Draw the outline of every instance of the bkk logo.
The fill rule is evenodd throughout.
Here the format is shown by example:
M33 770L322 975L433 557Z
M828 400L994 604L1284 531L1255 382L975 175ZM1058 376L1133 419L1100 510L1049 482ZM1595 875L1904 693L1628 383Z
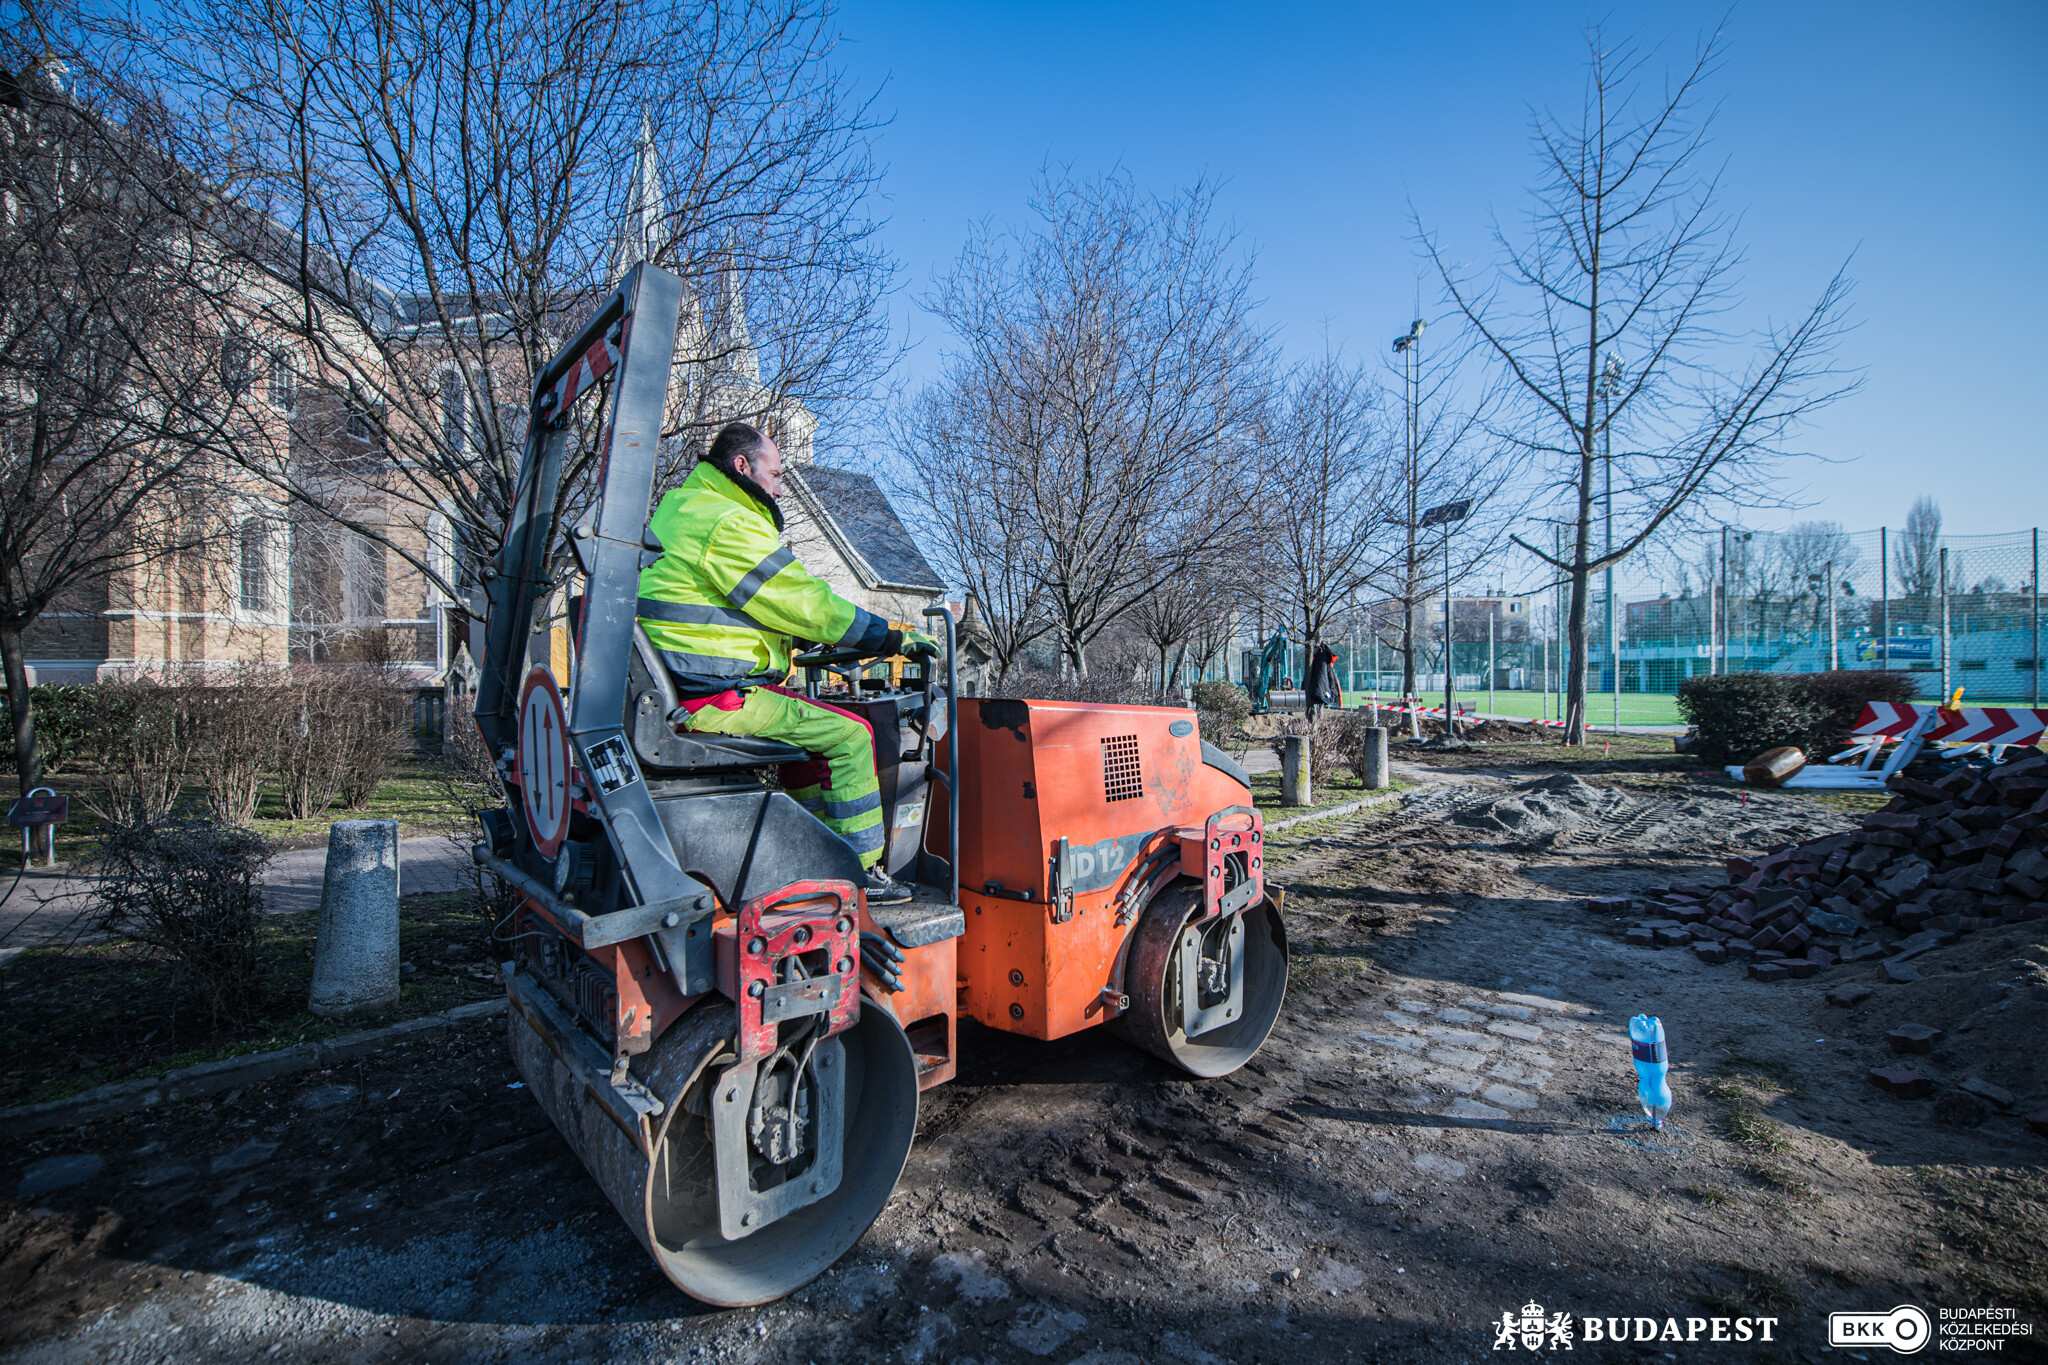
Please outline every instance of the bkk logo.
M1829 1343L1830 1347L1883 1346L1899 1354L1917 1353L1928 1344L1932 1334L1929 1315L1917 1306L1901 1305L1886 1313L1860 1312L1833 1312L1829 1314Z
M1569 1312L1546 1316L1542 1305L1533 1302L1523 1305L1520 1316L1504 1311L1496 1328L1495 1350L1574 1350L1574 1340L1585 1342L1772 1342L1779 1319L1775 1317L1701 1317L1673 1318L1585 1317L1575 1320Z

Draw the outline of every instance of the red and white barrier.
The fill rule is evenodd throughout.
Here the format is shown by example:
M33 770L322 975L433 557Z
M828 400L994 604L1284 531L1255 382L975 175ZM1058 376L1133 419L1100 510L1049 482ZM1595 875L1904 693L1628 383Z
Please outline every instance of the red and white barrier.
M1950 708L1931 703L1867 703L1853 733L1860 736L1901 737L1931 715L1935 722L1920 735L1925 741L1955 744L2023 744L2035 741L2048 727L2048 709L2016 707L1970 707Z

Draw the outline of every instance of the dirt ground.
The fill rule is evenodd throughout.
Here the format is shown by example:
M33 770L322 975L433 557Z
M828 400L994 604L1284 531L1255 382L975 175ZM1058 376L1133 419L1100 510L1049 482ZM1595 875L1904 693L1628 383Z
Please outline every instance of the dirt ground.
M670 1290L516 1082L498 1025L479 1025L328 1073L40 1138L0 1157L10 1191L30 1162L72 1153L103 1160L92 1180L7 1203L0 1247L4 1358L19 1361L381 1361L1051 1362L1055 1365L1497 1359L1495 1324L1534 1302L1548 1315L1774 1318L1771 1343L1576 1344L1577 1361L1884 1359L1826 1347L1829 1311L2009 1307L2036 1335L2005 1339L2000 1359L2048 1359L2048 1143L2013 1116L2048 1102L2035 1092L1967 1127L1933 1101L1899 1101L1866 1082L1890 1028L1933 1010L1968 1049L1909 1060L1944 1082L2042 1042L1999 1035L2002 1003L2047 986L2044 921L1982 933L1918 959L1928 981L1892 987L1872 962L1768 986L1680 951L1630 947L1583 900L1707 876L1724 857L1847 826L1843 812L1789 795L1751 798L1634 755L1568 763L1587 790L1562 785L1555 748L1435 753L1399 807L1297 827L1271 841L1274 879L1286 884L1294 979L1283 1022L1260 1059L1225 1081L1193 1083L1118 1042L1090 1034L1047 1045L963 1027L960 1079L925 1096L919 1139L894 1201L859 1247L806 1291L762 1311L707 1311ZM1665 1020L1677 1103L1662 1133L1641 1126L1625 1024L1639 1010ZM1504 796L1549 824L1499 819ZM1874 993L1849 1009L1824 997L1866 985Z

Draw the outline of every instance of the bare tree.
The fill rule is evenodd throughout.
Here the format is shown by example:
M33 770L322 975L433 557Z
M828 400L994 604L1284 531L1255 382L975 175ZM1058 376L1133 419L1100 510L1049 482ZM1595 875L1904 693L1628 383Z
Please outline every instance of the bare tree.
M1939 504L1933 498L1923 495L1916 499L1909 510L1897 549L1893 554L1893 571L1898 577L1900 594L1909 598L1930 598L1937 592L1940 576L1940 543L1943 520Z
M625 267L645 259L682 274L692 286L679 359L687 381L670 411L664 483L686 468L709 429L738 416L781 427L866 388L888 347L879 301L890 273L863 205L878 173L865 138L871 124L829 61L835 39L825 7L811 0L653 1L592 7L561 0L318 0L254 7L227 0L169 0L128 36L192 114L185 156L238 211L221 234L246 282L253 341L296 375L306 399L289 439L243 449L247 464L296 499L409 563L442 597L461 604L468 572L495 552L509 510L531 379ZM597 442L589 431L563 481L559 514L578 499ZM361 440L357 456L308 459L308 442L341 431Z
M1006 477L1010 466L979 444L989 431L977 417L982 408L978 392L970 385L926 389L892 416L891 441L905 468L904 502L927 550L943 563L948 577L978 599L981 622L999 683L1006 679L1022 651L1052 628L1037 581L1037 557L1031 548L1027 501Z
M1367 374L1335 355L1328 354L1292 375L1281 406L1270 457L1269 524L1263 534L1275 587L1301 626L1303 643L1311 653L1361 590L1397 552L1383 541L1395 518L1390 503L1400 457L1392 449L1380 397Z
M1086 677L1088 644L1142 599L1230 547L1257 499L1254 442L1271 375L1268 339L1251 324L1250 263L1233 260L1232 239L1211 227L1214 190L1201 184L1164 201L1141 196L1127 175L1081 182L1046 175L1033 202L1036 225L1003 236L981 227L926 304L952 331L955 346L937 382L944 406L965 424L947 457L1016 500L1033 569L1066 668Z
M1434 236L1423 240L1450 298L1479 334L1514 388L1516 418L1501 431L1541 461L1575 531L1566 554L1517 536L1522 547L1571 580L1566 743L1584 742L1590 581L1702 501L1752 506L1771 497L1770 465L1801 420L1854 385L1828 364L1844 313L1849 282L1838 272L1803 316L1744 341L1716 327L1734 304L1732 224L1716 210L1717 179L1702 167L1708 120L1689 117L1720 52L1713 39L1655 96L1640 92L1649 56L1630 44L1612 44L1597 26L1588 32L1588 69L1582 108L1571 125L1541 115L1534 126L1543 169L1526 242L1516 245L1495 228L1502 264L1492 282L1479 282L1450 260ZM1611 475L1615 532L1611 551L1595 545L1607 477ZM1722 361L1747 353L1747 364L1724 369Z
M199 197L167 153L167 127L152 100L110 78L71 46L72 34L46 26L32 14L0 31L0 226L0 640L17 775L24 793L41 778L22 637L53 604L84 600L116 580L154 574L187 591L203 571L184 560L222 531L214 477L231 431L224 425L217 318L221 292L208 254L180 211Z

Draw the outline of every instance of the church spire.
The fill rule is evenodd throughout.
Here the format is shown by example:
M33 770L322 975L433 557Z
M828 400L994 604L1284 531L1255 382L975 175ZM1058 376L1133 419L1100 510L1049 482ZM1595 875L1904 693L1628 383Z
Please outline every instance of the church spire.
M631 181L612 262L612 278L615 283L634 265L643 261L653 261L667 243L665 197L661 187L659 155L654 143L650 117L643 113Z

